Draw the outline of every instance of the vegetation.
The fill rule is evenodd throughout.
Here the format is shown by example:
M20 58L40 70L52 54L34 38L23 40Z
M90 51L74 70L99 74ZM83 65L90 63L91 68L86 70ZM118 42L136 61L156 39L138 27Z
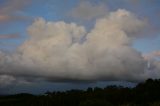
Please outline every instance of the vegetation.
M105 88L97 88L99 87L93 88L89 88L86 90L73 90L62 92L47 92L46 94L37 96L29 94L21 94L6 96L1 96L0 99L0 106L160 106L160 80L155 80L149 79L143 83L139 83L136 87L132 88L125 87L119 86L108 86Z

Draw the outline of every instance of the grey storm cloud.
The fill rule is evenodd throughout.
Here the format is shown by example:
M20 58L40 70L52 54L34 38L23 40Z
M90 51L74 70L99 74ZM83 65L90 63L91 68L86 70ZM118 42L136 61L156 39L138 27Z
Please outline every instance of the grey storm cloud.
M146 27L146 21L141 20L132 13L124 9L118 9L117 11L109 12L101 18L97 19L94 28L89 31L88 32L84 26L80 26L75 23L68 23L61 21L56 22L48 21L42 18L36 19L33 23L28 29L28 34L29 36L24 43L20 45L14 53L8 54L0 51L0 85L4 79L9 79L9 83L13 81L17 81L23 77L25 78L30 77L34 80L41 78L45 80L52 81L63 81L64 79L67 81L87 81L110 80L140 81L150 77L146 69L147 65L147 61L142 54L132 47L132 44L137 36L135 35Z

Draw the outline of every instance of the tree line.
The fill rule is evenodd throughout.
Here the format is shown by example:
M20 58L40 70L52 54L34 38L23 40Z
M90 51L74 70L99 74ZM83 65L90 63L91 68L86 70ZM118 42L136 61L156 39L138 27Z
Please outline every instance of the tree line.
M116 86L114 85L103 88L96 87L94 88L89 88L86 90L77 90L75 89L67 91L61 92L47 92L43 95L35 95L24 93L14 95L4 96L0 96L0 106L160 106L160 79L149 79L145 81L145 82L137 84L137 86L133 87L134 88L120 86Z

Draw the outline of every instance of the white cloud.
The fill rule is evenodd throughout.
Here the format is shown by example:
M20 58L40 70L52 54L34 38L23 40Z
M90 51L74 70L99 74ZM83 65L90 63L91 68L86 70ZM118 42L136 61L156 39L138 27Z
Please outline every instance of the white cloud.
M88 33L83 26L79 26L74 23L66 23L62 21L58 22L47 22L42 18L36 19L34 23L28 28L29 37L21 46L17 48L17 52L10 55L2 56L0 65L4 67L1 69L0 73L7 74L19 77L27 76L35 78L40 78L53 81L74 80L74 81L78 80L82 81L83 80L91 81L100 80L121 80L132 81L143 80L147 78L145 73L146 62L140 53L132 47L133 38L135 38L134 34L139 32L145 26L145 22L139 19L133 14L123 9L120 9L114 12L111 12L106 16L97 20L94 28ZM84 40L84 36L86 39Z

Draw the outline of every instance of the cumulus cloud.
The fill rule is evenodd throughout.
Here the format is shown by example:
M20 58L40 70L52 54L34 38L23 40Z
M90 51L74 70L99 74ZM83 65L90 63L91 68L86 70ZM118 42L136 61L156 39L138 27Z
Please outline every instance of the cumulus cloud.
M85 20L89 20L99 17L103 16L107 13L107 9L108 10L104 4L97 4L95 5L87 1L81 1L79 5L71 10L71 12L69 13L73 18Z
M109 14L97 20L94 28L90 31L86 31L85 26L80 26L74 23L66 23L62 21L56 22L47 21L42 18L36 19L35 21L28 29L29 38L21 45L18 47L16 52L8 55L2 52L1 51L0 57L1 61L0 66L1 67L0 74L7 75L11 75L15 77L22 77L26 78L30 77L33 79L40 78L51 81L86 81L109 80L115 80L136 81L143 80L150 77L146 75L145 67L146 69L146 61L140 52L136 51L132 46L133 41L136 36L140 30L144 28L146 24L143 20L139 20L136 16L128 11L123 9L118 10L113 12L109 12Z

